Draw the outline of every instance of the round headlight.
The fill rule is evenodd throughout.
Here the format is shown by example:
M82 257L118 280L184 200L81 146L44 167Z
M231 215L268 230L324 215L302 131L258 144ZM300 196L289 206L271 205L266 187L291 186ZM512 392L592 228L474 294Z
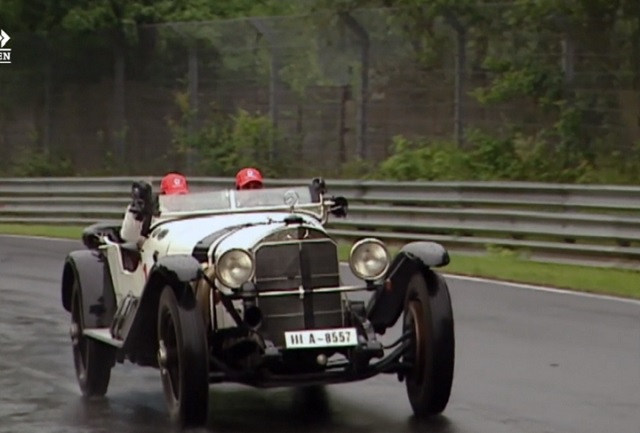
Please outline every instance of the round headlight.
M232 249L221 255L217 261L216 266L216 272L218 277L224 285L230 288L237 288L254 277L255 265L252 257L247 251L239 249Z
M351 270L355 276L365 280L375 280L381 278L387 270L390 264L389 253L384 243L376 239L370 238L359 240L355 243L351 250L349 263Z

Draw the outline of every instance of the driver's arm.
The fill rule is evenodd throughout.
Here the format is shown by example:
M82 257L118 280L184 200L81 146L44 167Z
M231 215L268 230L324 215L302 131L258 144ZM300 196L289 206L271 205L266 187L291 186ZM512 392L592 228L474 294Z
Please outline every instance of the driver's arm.
M142 221L138 221L135 217L134 213L132 212L131 205L128 205L123 220L120 232L120 237L126 242L136 242L140 239L141 235L142 225Z
M151 191L151 185L145 182L133 182L131 195L132 199L126 210L120 232L121 238L126 242L137 242L141 239L145 218L151 218L153 211L153 201Z

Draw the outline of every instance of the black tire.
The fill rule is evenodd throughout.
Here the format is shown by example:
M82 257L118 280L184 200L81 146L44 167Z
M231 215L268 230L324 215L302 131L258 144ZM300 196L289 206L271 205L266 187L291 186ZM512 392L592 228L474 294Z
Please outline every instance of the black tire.
M444 411L449 401L453 380L455 357L454 319L448 287L443 277L429 270L425 272L416 272L409 281L404 316L404 331L413 330L414 334L411 345L405 356L405 361L413 366L406 376L406 387L409 400L416 418L425 418L439 414Z
M103 397L107 392L111 375L111 371L115 363L117 349L99 341L83 336L84 324L81 295L79 284L75 281L72 293L71 318L71 335L74 363L77 381L84 397Z
M159 348L158 358L165 398L171 420L184 428L201 427L206 425L208 414L209 378L209 363L206 331L201 312L187 285L183 287L185 294L179 301L172 287L167 286L163 289L159 302L157 330Z

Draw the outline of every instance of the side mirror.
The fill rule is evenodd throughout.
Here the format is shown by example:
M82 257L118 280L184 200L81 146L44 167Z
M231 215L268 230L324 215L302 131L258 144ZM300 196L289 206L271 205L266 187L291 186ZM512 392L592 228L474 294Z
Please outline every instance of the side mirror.
M332 198L334 203L331 207L330 212L333 216L345 218L348 213L348 201L345 197L340 196Z

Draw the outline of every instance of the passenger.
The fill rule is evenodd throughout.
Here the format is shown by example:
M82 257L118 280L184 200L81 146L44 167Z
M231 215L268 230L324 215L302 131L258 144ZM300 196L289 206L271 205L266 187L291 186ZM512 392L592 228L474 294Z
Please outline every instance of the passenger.
M236 190L261 189L264 187L263 182L263 177L260 171L254 168L248 167L240 170L236 175Z

